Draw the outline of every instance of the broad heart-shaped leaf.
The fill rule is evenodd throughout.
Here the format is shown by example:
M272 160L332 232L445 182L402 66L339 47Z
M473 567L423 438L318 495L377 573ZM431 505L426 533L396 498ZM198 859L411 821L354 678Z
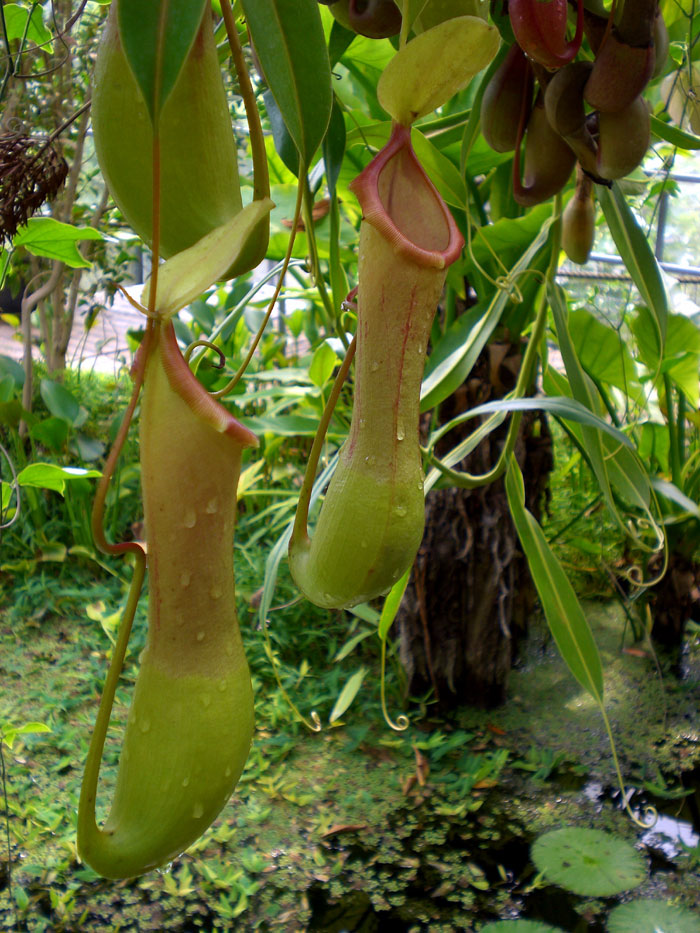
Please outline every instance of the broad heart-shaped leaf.
M166 319L191 302L226 272L236 258L246 246L249 235L254 232L258 224L270 211L274 205L270 199L265 198L250 203L228 222L212 231L191 247L172 257L159 267L155 310L161 318ZM141 300L144 307L148 307L150 288L150 280L144 285Z
M541 835L532 846L531 855L538 870L542 872L549 881L580 895L594 897L612 896L640 885L647 875L643 859L631 844L620 838L600 830L578 827L566 827Z
M125 54L135 78L144 97L152 122L156 125L161 108L174 86L187 56L193 44L205 10L208 6L207 0L119 0L118 13L119 31Z
M242 0L242 5L265 78L278 106L288 130L297 148L302 163L308 167L328 128L333 99L330 66L317 0Z
M652 313L654 324L657 329L659 344L662 349L665 342L668 310L668 300L657 261L647 240L617 183L613 182L611 190L602 185L597 187L596 192L609 229L619 253L644 303Z
M29 219L27 225L19 230L13 240L13 246L24 246L31 254L60 261L73 268L90 268L91 263L84 258L77 249L76 243L85 240L101 240L104 236L92 227L77 227L63 223L49 217L35 217Z
M539 524L525 506L525 494L522 474L515 460L511 459L506 475L505 483L510 511L538 593L548 625L563 659L580 685L602 706L604 689L602 668L597 646L572 586L549 545Z
M606 928L609 933L697 933L700 928L700 915L685 908L655 899L639 899L616 906L609 914Z
M384 109L399 123L408 125L446 103L452 96L467 85L470 79L487 65L497 52L500 41L498 31L479 17L465 16L448 20L422 33L400 50L385 68L377 87L378 100Z
M43 400L47 408L52 415L64 420L72 425L78 420L80 413L80 405L77 399L63 385L47 378L41 379L40 392Z
M38 45L51 42L52 34L43 23L42 16L42 9L40 5L34 6L31 12L25 7L12 3L6 3L3 8L8 40L21 39L24 35L29 41Z
M634 362L624 339L619 332L601 321L586 309L569 311L568 322L569 331L582 367L597 383L603 383L620 389L630 398L639 403L643 403L644 396L636 374Z
M631 323L638 353L643 363L653 376L661 377L666 373L679 389L683 391L692 406L697 409L699 396L698 375L698 361L700 357L700 333L697 327L690 319L680 314L669 314L667 320L667 331L663 357L659 357L659 348L651 312L643 305Z

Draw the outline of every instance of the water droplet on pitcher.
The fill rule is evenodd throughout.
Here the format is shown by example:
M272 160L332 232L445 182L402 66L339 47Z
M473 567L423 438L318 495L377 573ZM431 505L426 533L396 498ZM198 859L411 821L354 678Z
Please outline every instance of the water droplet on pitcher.
M147 733L150 729L151 725L150 720L144 719L140 724L139 728L142 733Z
M362 540L361 542L361 546L364 550L365 549L368 547L368 544L366 540Z
M405 437L405 433L404 430L403 425L399 424L397 427L397 440L399 441L403 441Z
M207 708L211 705L211 699L210 695L206 694L202 694L201 701L204 707Z
M324 600L328 602L332 602L333 600L332 594L328 592L324 592Z
M374 466L376 462L376 456L372 455L370 455L367 459L367 461L370 466Z
M402 505L397 505L394 509L395 514L399 517L404 517L407 513L407 508Z
M183 588L189 586L191 579L191 571L183 571L180 577L180 583Z
M210 590L210 594L211 598L215 600L220 598L223 594L223 590L221 586L215 583Z
M191 508L185 511L183 519L183 523L184 527L189 528L193 528L196 523L196 512Z
M215 514L218 510L218 501L216 497L208 502L205 510L207 514Z
M190 777L188 774L182 781L182 786L186 788L189 784L190 782Z
M205 635L204 631L199 631L196 636L197 641L200 642L204 640L205 636Z
M226 642L225 649L228 656L232 656L234 653L234 644L232 640L229 640Z
M364 418L360 418L359 421L359 427L360 429L364 429L366 422Z
M420 345L417 349L417 353L419 356L423 354L423 347L421 346Z
M204 811L203 804L198 802L193 807L192 815L194 819L201 819L203 815Z
M370 368L372 372L376 372L379 369L380 365L378 361L372 361L371 364Z
M220 680L217 686L219 691L223 693L226 692L227 688L227 683L225 679L221 679L223 680Z
M225 777L230 777L232 773L232 770L230 766L227 766L225 770Z

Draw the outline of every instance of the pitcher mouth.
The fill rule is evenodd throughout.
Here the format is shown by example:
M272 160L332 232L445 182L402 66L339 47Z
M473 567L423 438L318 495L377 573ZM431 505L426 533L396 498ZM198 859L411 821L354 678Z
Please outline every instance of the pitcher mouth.
M389 141L357 178L349 186L358 199L363 212L363 219L375 227L392 245L396 251L425 268L444 269L458 259L464 244L464 240L447 206L415 155L411 142L410 128L394 123Z

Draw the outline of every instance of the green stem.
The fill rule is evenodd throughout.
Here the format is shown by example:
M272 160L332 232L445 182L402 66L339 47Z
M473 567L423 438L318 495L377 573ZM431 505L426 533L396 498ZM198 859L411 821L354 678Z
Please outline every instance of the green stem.
M679 455L677 426L674 409L672 384L669 376L666 372L663 377L666 398L667 420L667 425L669 437L669 451L672 479L673 483L680 488L682 483Z

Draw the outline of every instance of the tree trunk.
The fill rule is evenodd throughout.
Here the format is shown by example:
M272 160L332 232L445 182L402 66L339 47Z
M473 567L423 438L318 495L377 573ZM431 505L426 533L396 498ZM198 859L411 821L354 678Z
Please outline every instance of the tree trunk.
M503 480L476 489L450 488L433 489L426 498L426 529L398 617L401 659L407 672L409 692L415 696L431 691L441 710L467 703L488 707L504 702L508 674L535 601L535 593L510 515ZM504 396L512 387L520 364L520 347L495 343L483 353L470 378L441 408L442 423L473 406ZM547 423L542 413L525 412L515 453L525 479L527 508L538 518L552 465L552 445ZM459 465L459 469L481 474L497 461L508 428L505 422ZM462 426L463 436L452 431L440 455L476 429L476 420Z

